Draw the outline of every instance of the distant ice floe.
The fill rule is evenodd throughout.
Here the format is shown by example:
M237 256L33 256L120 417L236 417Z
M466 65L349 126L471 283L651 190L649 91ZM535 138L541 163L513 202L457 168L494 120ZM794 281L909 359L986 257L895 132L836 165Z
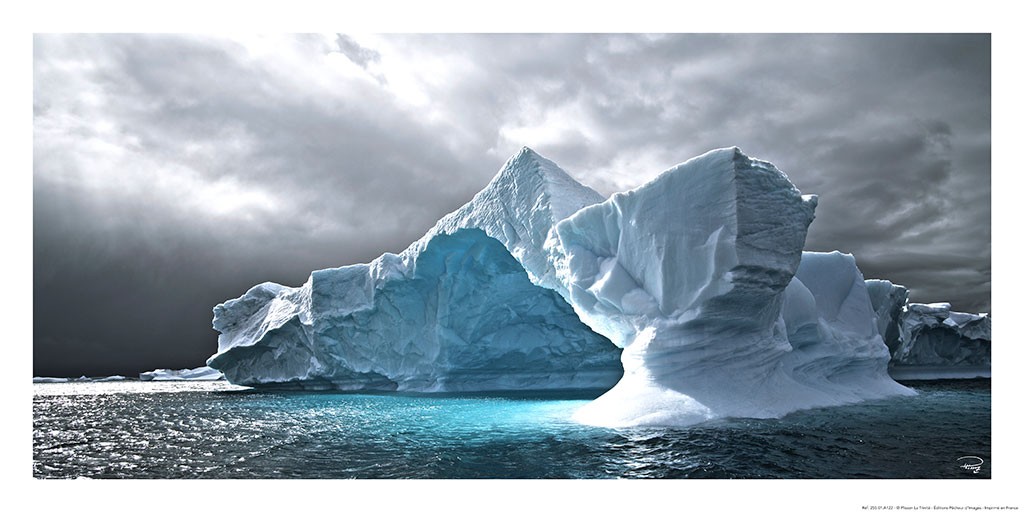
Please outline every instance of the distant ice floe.
M183 381L187 380L202 381L211 381L224 379L224 375L219 371L207 366L203 366L193 369L182 369L178 370L164 369L158 369L141 373L138 378L143 381Z
M77 378L55 377L33 377L33 383L56 383L79 382L112 382L128 380L127 377L119 375L112 375L114 376L94 377L81 376Z

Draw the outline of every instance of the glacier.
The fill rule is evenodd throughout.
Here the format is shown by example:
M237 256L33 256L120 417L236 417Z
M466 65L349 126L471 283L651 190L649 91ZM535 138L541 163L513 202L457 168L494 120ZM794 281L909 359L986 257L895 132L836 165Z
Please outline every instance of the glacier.
M399 255L386 253L370 263L316 271L298 288L266 282L214 308L213 328L220 332L217 351L206 363L235 384L265 387L357 391L452 392L592 389L608 391L575 412L577 421L601 426L684 425L719 417L777 417L795 410L914 393L887 375L890 352L882 337L869 289L851 254L803 252L807 229L813 219L818 197L802 194L774 164L747 157L736 147L714 150L669 169L641 187L606 198L577 182L555 164L526 147L509 159L490 183L467 204L448 215Z

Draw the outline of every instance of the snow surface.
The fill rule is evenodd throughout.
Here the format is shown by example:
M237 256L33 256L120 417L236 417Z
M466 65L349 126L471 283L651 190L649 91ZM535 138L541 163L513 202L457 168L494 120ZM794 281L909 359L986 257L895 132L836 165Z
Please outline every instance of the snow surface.
M139 379L143 381L171 381L194 380L210 381L223 379L224 375L219 371L207 366L202 366L194 369L182 369L178 370L166 369L157 369L139 374Z
M219 331L218 352L207 361L235 384L422 392L602 388L611 390L579 410L575 419L595 425L684 425L724 416L776 417L794 410L913 392L894 382L885 371L889 353L879 333L867 287L851 255L801 252L818 198L803 195L770 163L748 158L736 148L718 149L674 167L643 186L607 199L573 180L556 165L525 148L510 159L490 184L463 207L448 215L401 254L385 254L370 263L317 271L298 289L266 282L214 308L214 328Z

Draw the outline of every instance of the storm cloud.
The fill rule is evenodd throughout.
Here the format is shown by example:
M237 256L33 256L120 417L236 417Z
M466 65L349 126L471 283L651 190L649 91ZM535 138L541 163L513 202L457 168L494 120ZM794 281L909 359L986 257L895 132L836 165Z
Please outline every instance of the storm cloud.
M195 367L216 350L216 334L210 327L212 307L265 280L300 285L313 269L368 261L385 251L398 252L484 186L507 158L525 144L558 163L578 180L606 194L637 186L674 164L717 147L738 146L749 155L776 163L803 192L821 196L808 236L807 250L853 252L866 277L890 279L911 288L913 302L950 301L958 311L989 311L991 271L991 41L989 35L684 35L577 34L567 35L357 35L323 34L237 37L202 35L38 35L34 37L34 219L34 371L35 375L132 374L158 367Z

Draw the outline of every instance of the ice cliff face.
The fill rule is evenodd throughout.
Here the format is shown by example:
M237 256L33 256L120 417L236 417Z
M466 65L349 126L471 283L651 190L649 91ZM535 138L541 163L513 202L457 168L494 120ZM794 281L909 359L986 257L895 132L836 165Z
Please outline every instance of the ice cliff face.
M880 331L885 326L885 341L892 355L889 371L893 377L903 379L928 379L989 377L991 362L991 320L990 315L953 312L949 303L922 304L918 303L908 303L908 289L885 280L867 280Z
M953 312L949 303L909 304L903 314L900 332L900 345L894 354L891 372L894 377L908 379L960 378L990 377L991 359L991 318L986 314L976 314Z
M990 365L991 321L989 315L953 312L949 303L936 303L934 304L911 304L906 308L901 327L901 345L894 355L894 361L903 365Z
M222 333L208 365L223 372L232 383L359 390L452 391L612 388L576 414L579 421L608 426L686 424L723 416L774 417L799 409L911 392L885 374L889 353L879 333L868 289L851 255L801 252L817 198L803 195L771 164L746 157L736 148L715 150L670 169L646 185L607 199L579 184L552 163L526 148L509 160L490 184L463 207L441 219L425 236L398 255L386 254L370 263L314 272L305 285L294 289L267 282L215 308L214 328Z
M899 346L901 322L903 315L903 311L908 301L909 291L906 287L895 284L887 280L873 280L866 280L867 286L872 305L875 312L878 331L882 336L891 354L895 353Z
M564 216L603 198L592 190L576 183L557 166L526 148L509 160L493 181L468 204L444 218L422 238L399 255L386 254L370 263L314 272L302 287L290 288L271 283L255 286L243 296L215 307L214 328L221 332L217 353L207 362L236 384L287 387L424 392L577 389L608 389L621 375L618 349L580 322L570 306L552 287L554 258L550 254L550 228Z

